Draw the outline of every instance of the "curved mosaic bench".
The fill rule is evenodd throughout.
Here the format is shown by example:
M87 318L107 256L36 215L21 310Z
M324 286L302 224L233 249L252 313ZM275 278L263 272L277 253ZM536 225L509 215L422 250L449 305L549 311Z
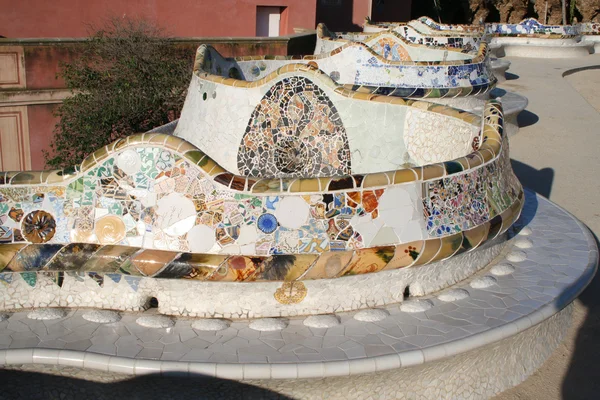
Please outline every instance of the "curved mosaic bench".
M367 18L364 25L363 34L351 33L339 34L345 39L347 35L349 39L358 40L356 37L371 35L376 33L385 32L393 32L412 43L436 47L438 46L445 47L466 49L468 51L476 50L483 38L483 34L476 36L469 34L465 35L464 31L453 31L451 36L445 32L433 32L427 27L424 31L420 24L413 24L410 22L405 24L401 23L385 23L379 26L375 25L371 25Z
M242 397L257 393L256 386L293 398L320 398L347 399L350 392L361 398L375 392L384 398L486 399L525 380L551 355L566 335L571 322L572 302L593 278L598 262L598 253L593 235L578 220L547 200L527 191L525 208L501 257L474 277L421 301L430 307L426 311L411 309L404 303L355 312L333 311L319 320L313 316L235 321L161 317L162 327L141 327L139 321L160 321L151 311L137 314L82 310L65 310L53 320L37 321L31 319L51 313L19 311L3 316L0 328L5 339L0 345L0 364L7 369L30 365L27 369L58 374L65 366L69 375L73 368L84 368L89 375L100 369L104 381L121 381L129 375L161 374L193 379L211 377L241 381L241 385L223 386L223 382L206 379L196 392L200 398L212 393L221 398L225 388L229 396ZM113 320L89 318L92 312L99 316L110 315Z
M199 46L197 58L197 69L212 76L225 77L239 80L238 87L263 85L267 80L275 79L275 76L291 72L294 65L304 65L304 73L322 81L321 85L340 90L345 89L363 94L371 94L398 97L426 98L459 97L484 94L495 86L496 80L489 67L486 44L482 42L478 55L469 60L445 61L390 61L376 53L365 44L357 42L349 42L328 53L302 56L252 56L232 58L224 58L212 47L205 45ZM420 46L429 51L435 50ZM457 51L452 52L456 54L463 54ZM206 66L198 66L200 62Z
M545 25L532 18L522 20L519 24L504 24L496 23L486 24L486 32L492 36L490 46L496 56L509 56L543 58L562 58L579 57L588 55L593 51L594 43L582 41L580 25Z
M336 177L263 179L232 174L190 143L177 137L161 134L131 135L91 154L79 167L63 171L2 173L0 177L2 240L0 247L0 280L21 288L13 295L3 290L5 308L44 302L51 305L87 305L127 310L144 308L150 297L176 295L178 284L196 285L232 282L273 283L267 296L272 303L263 305L265 315L282 312L277 306L301 302L307 292L300 282L338 278L428 264L472 249L501 235L518 216L522 205L522 190L510 167L506 140L502 137L502 117L500 105L490 101L484 113L482 129L479 117L443 107L394 99L395 106L384 96L364 96L373 107L407 107L411 120L428 121L438 118L447 128L457 123L472 126L474 151L458 159L394 171ZM210 311L184 311L186 299L176 298L178 306L166 308L162 312L207 315ZM186 106L195 104L194 96L207 97L199 92L193 78ZM57 292L66 284L69 301L46 291ZM177 126L176 135L189 123L184 113ZM219 287L221 291L246 291L243 286ZM441 276L431 289L439 289L447 277ZM204 80L203 89L222 94L222 88L209 88ZM239 81L222 78L221 86ZM74 295L84 289L95 294ZM201 295L203 286L192 286ZM310 312L319 313L319 303ZM241 307L230 303L222 307ZM430 128L437 136L442 131ZM261 314L260 306L253 313Z
M317 66L326 70L336 66L336 59L302 59L308 64L301 64L288 57L279 58L251 57L240 59L224 59L211 47L201 46L198 51L194 72L186 101L175 134L201 147L216 150L211 156L227 170L239 174L266 177L328 176L385 171L413 165L445 161L465 155L469 152L478 133L480 117L460 110L436 106L430 103L374 94L365 87L337 84ZM257 149L266 140L273 140L263 157ZM322 151L337 156L327 158L318 156ZM334 132L337 140L329 141L330 132ZM340 82L347 72L339 73ZM299 145L298 151L286 150ZM271 158L268 163L262 159L267 156ZM221 75L238 77L228 79ZM322 150L318 146L328 146Z
M364 43L376 53L388 60L395 61L447 61L472 59L477 53L480 48L482 38L437 36L428 36L420 34L409 26L403 26L393 29L384 30L376 33L334 33L328 30L324 24L320 23L317 27L317 41L314 54L327 53L350 42Z
M584 42L593 43L594 47L594 52L596 53L600 52L600 23L596 22L589 22L585 23L581 23L578 25L580 34L582 35L582 39Z
M485 30L489 34L499 36L540 37L553 37L560 38L571 37L581 35L577 25L545 25L533 18L527 18L517 24L491 23L486 24Z
M392 22L388 22L372 23L367 17L363 26L363 32L379 32L383 30L396 29L405 26L410 26L422 35L441 36L439 35L460 36L464 37L473 36L473 37L482 36L485 32L484 27L476 25L463 25L457 24L453 25L443 24L439 24L428 17L424 16L406 23Z
M349 63L340 55L332 56L330 61L325 57L325 61L313 60L314 64L333 76L340 83L359 83L363 86L358 89L362 91L368 90L373 93L405 97L425 97L429 101L458 108L472 112L480 113L484 106L485 101L491 98L500 98L505 106L506 127L511 135L518 131L517 117L520 112L524 110L528 102L527 98L516 93L493 90L498 78L505 80L505 73L511 63L501 60L490 61L487 50L483 51L486 43L481 41L478 59L483 55L482 69L478 67L469 72L469 68L460 71L451 67L447 71L449 80L455 75L473 74L477 76L482 73L484 82L490 77L493 83L483 86L483 90L478 89L470 92L462 92L428 89L422 90L423 87L432 86L440 87L445 77L438 74L424 80L402 73L392 76L388 73L380 75L381 69L377 63L370 59L340 77L339 71L347 65L353 65L353 58L361 59L361 52L351 53L347 47L353 44L367 47L385 58L398 59L410 59L409 54L398 49L410 48L427 50L429 59L443 58L448 54L464 54L458 50L434 48L429 49L423 45L408 46L397 33L388 30L373 34L336 34L329 32L323 24L319 24L317 31L317 43L315 54L325 49L338 47L332 53L345 49ZM282 62L261 61L264 72L256 76L261 77L270 72ZM239 63L246 64L244 76L248 76L247 70L260 71L255 61L242 58ZM402 87L417 81L420 87L408 89ZM436 85L432 85L426 81L432 78L436 80ZM400 65L405 65L408 61L399 61ZM337 68L333 73L329 72L332 68ZM480 64L467 64L473 67ZM416 71L418 75L424 71ZM422 79L429 75L423 74ZM290 57L287 62L293 62ZM356 75L356 81L352 80Z

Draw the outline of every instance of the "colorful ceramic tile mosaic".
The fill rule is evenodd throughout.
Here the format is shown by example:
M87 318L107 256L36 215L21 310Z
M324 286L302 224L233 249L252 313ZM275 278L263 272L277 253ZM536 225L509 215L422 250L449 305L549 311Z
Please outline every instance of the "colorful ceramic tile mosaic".
M486 32L495 36L515 36L538 37L572 37L581 34L579 25L545 25L532 18L528 18L517 24L508 24L494 23L486 24Z
M505 231L518 216L522 205L522 191L510 168L506 141L503 137L501 108L497 102L489 101L485 110L482 135L470 154L452 161L397 171L323 178L269 179L235 175L226 171L193 145L177 137L163 134L141 134L122 139L92 154L78 167L63 171L0 173L0 218L4 240L0 247L0 266L3 274L16 273L35 286L36 274L50 274L59 286L65 274L84 274L102 286L106 275L114 282L121 275L137 284L136 277L180 278L197 280L248 281L315 279L367 273L422 264L473 248ZM275 86L262 103L265 107L281 105L299 118L294 122L295 132L308 120L317 124L315 130L332 130L334 137L343 132L335 122L334 110L318 90L300 77ZM326 267L331 253L347 254L345 263L336 268ZM323 133L323 147L336 140ZM311 99L319 100L310 107L303 103ZM297 100L290 94L306 93ZM279 101L287 95L289 103Z
M405 48L407 43L422 45L432 48L442 48L459 49L461 52L466 53L476 52L483 38L483 33L477 36L458 31L454 35L450 36L446 32L432 33L428 30L423 32L420 25L413 27L410 22L406 24L399 24L379 25L375 26L365 22L365 30L361 33L339 33L333 34L325 29L324 25L320 24L317 28L318 34L329 36L334 38L346 40L365 42L372 36L378 33L384 33L392 37L396 36L393 41L393 45ZM388 58L397 61L401 58ZM398 41L398 37L405 39ZM317 50L319 47L319 43L317 43ZM381 55L385 54L377 51ZM314 54L318 54L316 50Z
M379 32L386 30L392 29L396 31L404 27L410 27L421 35L426 36L443 36L466 37L476 37L484 34L484 27L479 25L454 25L440 24L425 16L405 23L397 22L379 22L375 23L366 18L363 27L363 31L368 33Z
M579 33L583 35L600 35L600 22L587 22L583 23L579 23L578 25L579 29Z
M391 61L441 61L468 60L476 57L483 37L458 37L436 36L423 36L410 27L404 25L395 29L386 30L375 33L334 33L328 30L326 26L322 23L317 26L317 41L314 54L327 53L350 42L362 43L384 58Z
M290 77L276 83L265 95L250 117L249 125L240 145L238 156L238 168L242 175L268 177L296 177L348 175L350 171L350 154L346 132L335 107L324 92L309 80L302 77Z
M404 167L445 161L463 156L471 152L471 144L480 134L479 116L462 111L424 102L368 93L365 87L341 86L319 69L316 60L307 64L295 63L289 58L271 60L261 57L249 57L245 59L224 59L210 46L203 45L199 48L196 60L195 71L175 134L203 149L208 149L208 155L224 169L235 174L266 177L294 177L338 176L349 173L359 174L398 169ZM451 65L443 67L437 66L438 74L451 67L457 86L469 81L477 75L461 72L464 65ZM462 93L462 89L437 91L438 96ZM245 76L260 74L250 80L229 78L224 76ZM390 88L389 92L401 92L400 88ZM469 83L468 94L476 89ZM420 73L414 68L415 77Z
M479 46L477 54L466 54L454 49L432 49L422 45L412 54L402 52L399 47L389 46L387 33L369 39L373 42L361 43L346 40L340 47L338 42L334 42L332 47L338 47L329 52L300 58L293 56L282 56L270 57L262 56L240 57L233 59L224 59L211 46L199 51L198 59L203 61L200 70L224 77L236 76L239 80L256 82L265 79L282 67L295 64L309 65L319 69L336 83L354 91L380 94L397 97L427 98L460 97L486 93L494 87L497 81L491 70L487 44L483 41ZM413 61L390 61L384 57L410 59ZM422 56L434 52L434 56ZM418 61L421 59L428 59L431 61Z

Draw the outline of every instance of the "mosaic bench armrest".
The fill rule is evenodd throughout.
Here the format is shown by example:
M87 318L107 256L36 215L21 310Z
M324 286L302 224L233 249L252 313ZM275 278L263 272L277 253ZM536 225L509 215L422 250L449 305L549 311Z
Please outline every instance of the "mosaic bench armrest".
M468 156L445 163L382 173L318 179L260 179L231 175L191 144L177 137L163 134L138 134L119 140L87 157L79 167L61 171L0 173L0 273L1 280L14 273L33 279L31 274L44 273L61 280L62 273L85 274L96 277L118 275L229 281L302 280L338 277L427 264L474 248L506 231L518 217L523 203L522 189L511 170L500 104L491 100L485 107L482 143Z
M355 43L364 45L375 53L387 60L394 61L429 63L464 62L476 62L481 59L486 47L481 47L481 37L473 38L467 37L423 36L410 27L406 26L392 30L386 30L375 33L333 33L321 22L317 27L317 41L314 54L329 53L334 50L350 43Z
M402 28L406 26L410 26L422 35L432 35L437 36L446 35L461 36L465 37L470 36L474 37L481 36L484 32L484 27L477 25L451 25L439 24L427 17L422 17L405 23L395 22L384 22L372 23L367 16L363 28L363 32L378 32L384 30Z
M578 24L578 26L580 34L585 35L600 35L600 22L586 22Z
M533 18L528 18L516 24L490 23L486 25L486 32L495 36L508 36L531 37L536 37L556 39L574 37L580 35L580 29L578 25L545 25Z
M373 94L363 87L340 86L317 67L324 61L314 57L305 65L291 58L267 57L251 57L240 59L225 59L212 48L204 45L199 47L194 71L181 117L174 134L185 139L202 149L227 170L235 174L265 177L311 177L369 173L450 160L469 154L474 141L480 136L480 117L464 111L423 102ZM465 88L451 89L436 89L438 96L462 94ZM444 75L443 66L438 73Z

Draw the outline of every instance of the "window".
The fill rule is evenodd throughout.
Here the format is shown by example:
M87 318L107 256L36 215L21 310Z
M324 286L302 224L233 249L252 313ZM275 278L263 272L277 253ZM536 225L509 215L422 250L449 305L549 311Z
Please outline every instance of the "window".
M283 23L285 16L285 7L269 6L257 6L256 19L256 36L263 37L271 37L278 36L285 33L285 27ZM281 17L283 13L284 18Z

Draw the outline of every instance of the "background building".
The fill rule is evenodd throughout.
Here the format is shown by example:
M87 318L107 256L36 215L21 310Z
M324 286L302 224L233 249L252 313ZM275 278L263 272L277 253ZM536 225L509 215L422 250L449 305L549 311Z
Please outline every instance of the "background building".
M94 27L100 27L110 17L143 18L163 28L177 46L189 46L191 57L195 48L202 43L210 43L226 56L237 56L255 54L274 54L278 55L312 53L314 46L314 34L309 33L322 21L333 31L361 30L365 17L371 15L375 21L389 20L406 21L410 19L411 0L124 0L83 1L79 0L0 0L0 49L0 171L15 170L44 169L43 149L48 151L56 122L53 111L69 93L59 75L61 63L78 57L81 43ZM300 35L293 34L309 31Z
M141 17L163 27L169 35L179 37L270 36L293 34L295 28L314 29L318 22L324 22L334 30L360 30L365 17L370 15L376 21L390 20L401 21L410 19L411 0L170 0L114 0L92 1L68 0L0 0L0 35L9 38L81 38L87 36L91 26L99 26L107 17L118 16Z

